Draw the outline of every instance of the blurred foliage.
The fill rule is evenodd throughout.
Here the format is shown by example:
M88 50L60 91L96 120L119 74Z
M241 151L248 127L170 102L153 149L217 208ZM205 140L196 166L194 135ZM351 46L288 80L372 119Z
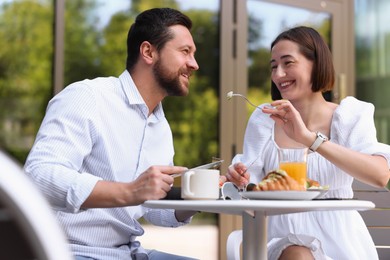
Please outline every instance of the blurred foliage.
M64 85L66 86L76 81L88 78L95 78L103 75L105 69L101 64L101 52L102 44L104 44L101 31L94 25L98 22L98 18L90 14L97 8L96 0L73 0L71 1L65 1L65 41L64 60Z
M46 0L4 2L0 7L0 38L5 40L0 42L0 147L23 163L31 147L43 117L47 103L52 94L53 26L53 1ZM164 102L166 117L170 122L174 137L174 143L176 151L175 164L193 166L211 161L211 157L218 156L218 97L219 75L219 28L218 13L198 9L185 12L193 21L193 36L198 49L196 58L202 68L192 76L190 87L190 96L183 98L168 97ZM66 2L65 16L64 71L64 85L88 78L104 76L119 76L125 68L126 58L126 41L128 29L139 12L155 7L165 7L180 8L175 0L132 1L129 10L118 11L103 28L98 28L99 20L96 10L101 3L97 0L73 0Z
M193 9L185 12L193 21L192 33L197 48L196 57L198 63L200 67L198 71L195 73L197 77L201 77L206 82L202 82L200 92L204 91L209 88L212 88L217 94L219 90L219 56L220 52L219 45L219 14L206 10Z
M159 8L168 7L176 9L179 9L177 4L175 0L147 0L149 1L141 0L131 0L131 6L130 10L132 15L135 16L139 13L145 10L153 8Z
M21 162L23 162L41 121L45 105L51 92L52 36L52 7L43 1L19 1L12 3L5 3L0 6L0 117L0 147L15 157Z
M128 12L119 12L112 16L110 23L103 29L103 34L104 44L101 46L100 51L101 60L100 64L105 69L101 76L106 76L119 75L124 69L126 65L127 48L126 46L127 36L127 32L129 29L129 25L134 22L134 18L130 16Z

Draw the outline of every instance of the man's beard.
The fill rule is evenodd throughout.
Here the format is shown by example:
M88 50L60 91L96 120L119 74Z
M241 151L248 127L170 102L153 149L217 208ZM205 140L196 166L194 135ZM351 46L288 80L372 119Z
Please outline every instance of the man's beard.
M188 93L185 88L183 88L181 83L180 80L180 76L177 75L167 70L163 65L161 61L162 60L158 60L154 66L153 69L153 73L156 80L163 90L164 89L167 93L167 95L172 96L184 96Z

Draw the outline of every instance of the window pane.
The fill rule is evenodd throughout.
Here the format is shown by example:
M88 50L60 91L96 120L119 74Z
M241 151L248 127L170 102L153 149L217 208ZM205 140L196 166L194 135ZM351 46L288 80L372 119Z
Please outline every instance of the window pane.
M355 0L355 21L356 34L355 38L356 46L356 92L357 98L373 103L375 106L375 121L377 128L378 139L382 142L386 143L390 143L390 104L388 98L390 95L390 16L388 15L390 10L390 2L386 0Z

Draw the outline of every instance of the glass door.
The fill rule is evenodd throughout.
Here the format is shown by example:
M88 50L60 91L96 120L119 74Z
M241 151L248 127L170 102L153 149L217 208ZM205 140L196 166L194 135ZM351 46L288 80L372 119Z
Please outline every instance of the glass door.
M252 112L254 108L249 106L243 99L234 99L227 101L225 94L231 91L245 95L255 104L259 104L270 101L270 70L269 66L270 54L270 45L272 41L278 34L286 29L300 25L310 26L318 30L330 46L333 56L337 78L335 88L331 93L327 93L326 98L338 103L342 98L348 95L354 95L354 45L353 0L340 1L296 0L248 0L244 1L232 0L223 0L221 7L221 75L220 84L221 96L221 114L220 141L222 158L228 160L242 151L243 137L248 117ZM225 243L227 236L232 230L241 228L239 217L220 215L220 222L220 254L223 260L226 253Z

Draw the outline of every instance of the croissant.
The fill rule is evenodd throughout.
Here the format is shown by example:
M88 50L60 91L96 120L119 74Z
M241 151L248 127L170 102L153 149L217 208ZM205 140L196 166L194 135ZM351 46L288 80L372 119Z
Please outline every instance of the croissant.
M303 191L307 188L299 184L296 180L292 178L283 170L278 169L270 172L252 189L255 191L285 191L290 190Z

